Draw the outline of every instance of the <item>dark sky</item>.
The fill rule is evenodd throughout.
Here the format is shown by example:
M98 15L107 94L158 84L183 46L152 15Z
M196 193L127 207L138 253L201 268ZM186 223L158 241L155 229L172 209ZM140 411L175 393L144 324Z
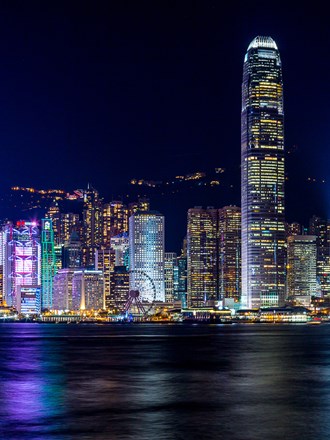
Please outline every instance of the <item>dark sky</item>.
M0 2L0 143L2 154L0 190L14 184L46 188L57 187L68 189L86 186L88 180L104 194L115 194L130 177L160 178L175 173L223 165L233 173L233 179L239 182L241 81L243 60L248 44L257 35L270 35L277 41L283 63L286 142L287 151L295 145L296 151L288 162L287 211L291 221L315 210L323 210L330 215L329 191L330 51L330 30L328 14L318 2L311 2L306 9L302 2L256 1L228 1L226 5L220 0L178 1L95 1L85 2L38 1ZM311 202L302 197L303 183L308 176L328 179L328 183L311 190Z

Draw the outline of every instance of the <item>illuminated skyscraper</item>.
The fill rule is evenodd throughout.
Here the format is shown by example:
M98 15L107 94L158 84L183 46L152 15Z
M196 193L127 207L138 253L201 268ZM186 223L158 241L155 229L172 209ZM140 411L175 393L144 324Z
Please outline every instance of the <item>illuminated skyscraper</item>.
M46 219L42 219L42 223L41 240L42 250L41 257L42 255L41 266L41 288L42 308L52 308L53 280L53 278L56 272L56 262L54 246L54 234L52 226L52 221L51 217Z
M316 292L316 235L296 235L294 236L288 237L288 256L287 273L288 295L289 297L293 297L297 300L302 296L313 296Z
M75 270L73 274L72 283L72 310L93 310L105 309L104 284L102 271L82 269L83 270Z
M112 201L111 203L107 203L103 205L102 212L102 232L103 237L102 239L104 248L109 248L111 238L120 234L128 231L128 212L127 208L122 201Z
M113 303L111 303L111 282L114 270L115 264L115 251L109 248L107 249L99 249L95 251L95 270L100 270L103 274L104 285L105 305L107 309L113 307Z
M97 191L93 188L89 188L84 193L84 208L83 212L84 230L84 237L83 260L84 267L94 267L95 250L101 246L102 242L102 202Z
M18 221L15 227L11 224L6 225L5 230L5 269L4 274L5 280L5 300L8 305L20 308L18 303L19 299L19 291L20 287L40 287L41 283L41 253L39 231L36 222L32 222Z
M64 245L62 251L63 249L63 263L62 268L82 268L82 245L78 236L77 231L73 230L69 239Z
M242 289L241 304L243 308L256 308L264 306L282 305L285 297L285 245L284 204L284 129L282 68L279 52L273 38L257 36L249 45L244 61L242 92L241 149L241 179L242 215Z
M110 291L111 291L109 300L107 304L107 308L111 310L116 310L117 313L120 313L124 311L126 302L127 302L129 290L129 273L126 266L115 266L111 278L111 286Z
M71 235L74 230L79 236L78 230L79 232L80 227L79 214L75 214L75 213L70 212L68 213L61 213L60 216L60 243L64 243L70 240Z
M5 257L5 232L1 230L0 231L0 306L3 305L4 294L4 290L5 286L4 279Z
M310 219L309 229L309 233L316 236L317 265L316 273L317 279L317 288L319 295L326 296L330 295L330 224L329 220L315 216Z
M218 210L213 208L204 209L199 207L188 210L187 239L187 303L188 307L200 307L214 304L215 301L219 299L218 272Z
M165 302L172 302L178 298L178 271L177 254L173 252L166 252L164 255L164 266L165 288Z
M53 310L72 310L72 281L75 269L59 269L54 277L53 282Z
M110 242L111 246L111 249L114 250L115 254L115 266L122 266L126 265L127 255L129 248L129 238L128 231L127 233L123 233L115 236L111 238Z
M241 288L241 209L236 206L227 206L219 210L219 272L220 292L223 298L233 298L236 300L240 300Z
M61 215L58 203L54 199L51 205L45 215L46 218L50 218L52 220L52 224L55 244L57 244L61 243Z
M130 282L130 289L143 283L147 284L146 278L151 279L156 291L156 301L165 301L164 265L164 216L155 211L138 211L130 217L129 222L130 258L130 267L131 271ZM150 300L153 294L150 285Z

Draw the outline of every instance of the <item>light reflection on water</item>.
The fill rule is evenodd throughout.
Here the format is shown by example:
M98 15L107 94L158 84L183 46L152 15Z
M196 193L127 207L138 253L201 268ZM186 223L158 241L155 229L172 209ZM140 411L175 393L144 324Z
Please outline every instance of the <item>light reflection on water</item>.
M0 439L112 439L229 439L240 440L277 439L304 440L330 437L330 325L313 326L243 325L230 326L148 325L116 325L112 326L36 324L2 324L0 328Z

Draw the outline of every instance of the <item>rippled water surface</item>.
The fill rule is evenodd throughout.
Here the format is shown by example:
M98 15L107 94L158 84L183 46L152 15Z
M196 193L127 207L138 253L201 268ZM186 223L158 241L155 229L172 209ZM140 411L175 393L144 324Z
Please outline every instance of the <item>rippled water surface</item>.
M0 438L20 440L75 439L152 439L234 439L240 440L279 439L283 440L330 439L330 325L311 326L305 325L222 325L217 326L197 325L152 325L146 324L122 325L0 324Z

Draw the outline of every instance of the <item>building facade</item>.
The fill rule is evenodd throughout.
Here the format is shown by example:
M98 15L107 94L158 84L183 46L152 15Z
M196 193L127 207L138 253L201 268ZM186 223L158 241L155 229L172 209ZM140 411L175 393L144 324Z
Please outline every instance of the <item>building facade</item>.
M241 209L236 206L227 206L219 210L219 277L220 291L222 298L233 298L237 301L240 301L241 287Z
M21 287L40 287L41 283L41 253L39 229L36 222L17 221L15 226L11 224L7 224L4 230L5 234L4 241L5 252L4 283L5 283L4 290L6 304L10 306L19 307L19 294L18 289Z
M54 244L54 235L51 218L42 219L41 240L41 302L42 308L51 309L53 304L53 278L57 270L56 266L56 262Z
M165 301L164 261L164 253L165 223L164 216L155 211L138 211L130 217L129 222L130 262L130 289L144 291L146 301Z
M212 304L219 299L218 260L218 210L210 207L204 209L200 207L196 207L188 210L187 233L187 303L188 307L200 307Z
M250 44L244 59L242 93L241 136L241 182L242 236L242 291L241 304L242 308L253 308L282 305L285 298L285 255L284 190L285 179L284 168L284 128L282 68L280 56L276 43L272 38L258 36Z
M287 279L288 297L292 297L299 300L299 297L310 297L316 295L316 258L317 254L316 247L316 235L296 235L294 236L288 237L288 252L287 275Z

